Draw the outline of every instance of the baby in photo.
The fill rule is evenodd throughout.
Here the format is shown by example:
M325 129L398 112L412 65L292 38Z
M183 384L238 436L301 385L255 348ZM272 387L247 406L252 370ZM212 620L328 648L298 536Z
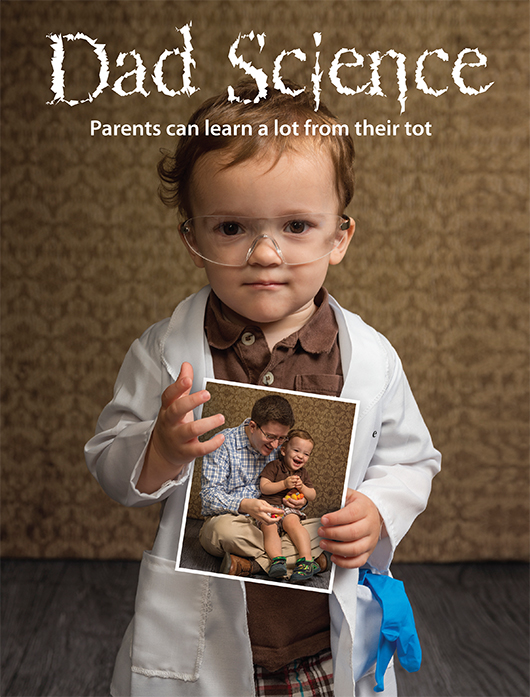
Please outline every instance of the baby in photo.
M269 526L260 522L259 526L263 533L265 549L272 561L268 576L275 579L285 577L287 573L286 557L282 556L281 533L287 534L295 546L300 556L289 580L294 583L307 580L320 571L320 565L313 560L309 532L300 523L306 516L301 509L316 498L316 492L311 482L306 465L314 447L314 440L307 431L299 429L290 430L286 442L282 445L280 458L272 461L266 465L261 474L260 481L261 498L266 500L270 504L283 509L283 516L271 515L277 521Z

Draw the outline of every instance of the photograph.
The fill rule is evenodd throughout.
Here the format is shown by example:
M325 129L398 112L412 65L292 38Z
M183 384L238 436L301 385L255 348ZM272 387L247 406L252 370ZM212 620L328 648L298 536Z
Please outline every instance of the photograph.
M236 580L229 572L237 557L242 557L248 568L248 580L268 584L296 584L296 587L332 593L334 566L318 546L320 541L317 532L322 515L342 508L345 499L356 425L357 402L310 394L259 388L223 381L207 380L204 387L212 396L204 406L202 416L206 417L222 411L225 418L223 444L207 456L196 460L190 486L186 521L175 568L204 574L223 575ZM266 504L243 514L239 513L244 499Z

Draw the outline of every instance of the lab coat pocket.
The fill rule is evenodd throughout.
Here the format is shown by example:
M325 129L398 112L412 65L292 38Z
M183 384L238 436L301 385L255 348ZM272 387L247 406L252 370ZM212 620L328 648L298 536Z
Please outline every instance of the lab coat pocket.
M170 678L193 682L198 679L204 650L206 618L210 610L210 582L208 577L175 571L175 563L144 551L141 567L136 601L132 653L132 671L150 677Z
M380 632L382 621L382 611L379 604L367 586L357 585L357 603L355 635L353 651L353 664L354 680L357 681L365 675L375 671Z

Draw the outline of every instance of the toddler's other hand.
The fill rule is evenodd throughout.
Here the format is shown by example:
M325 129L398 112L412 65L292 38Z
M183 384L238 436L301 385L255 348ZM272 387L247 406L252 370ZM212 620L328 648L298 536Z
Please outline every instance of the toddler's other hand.
M285 487L286 489L299 488L298 484L301 486L302 483L300 477L296 475L291 475L284 480Z
M345 507L339 510L325 515L321 518L322 526L317 533L323 538L320 544L321 548L332 553L332 561L343 568L358 568L364 565L378 543L383 521L375 504L366 495L348 488Z
M224 416L220 414L194 421L193 409L209 400L211 395L205 390L190 394L193 381L193 367L188 363L183 363L178 379L164 391L161 399L162 403L148 448L143 468L137 484L138 490L145 493L152 493L168 480L176 478L184 466L195 459L215 450L224 442L224 435L218 434L204 443L199 441L198 437L224 423Z
M290 507L296 509L301 509L307 505L307 501L305 497L301 499L285 498L281 501L285 506Z

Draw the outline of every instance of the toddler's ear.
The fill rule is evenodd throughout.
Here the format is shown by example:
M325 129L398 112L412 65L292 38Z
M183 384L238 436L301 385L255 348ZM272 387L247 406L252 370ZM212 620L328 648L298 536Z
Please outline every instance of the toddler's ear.
M203 268L205 267L204 260L198 255L193 252L188 248L188 251L195 265L199 268Z
M182 232L179 225L179 234L182 241L187 250L195 265L200 268L204 268L204 260L197 254L192 250L186 241L185 237Z
M329 262L332 266L333 265L339 264L342 260L347 250L355 231L355 222L353 218L349 217L349 222L350 224L344 236L338 246L334 248L330 255Z

